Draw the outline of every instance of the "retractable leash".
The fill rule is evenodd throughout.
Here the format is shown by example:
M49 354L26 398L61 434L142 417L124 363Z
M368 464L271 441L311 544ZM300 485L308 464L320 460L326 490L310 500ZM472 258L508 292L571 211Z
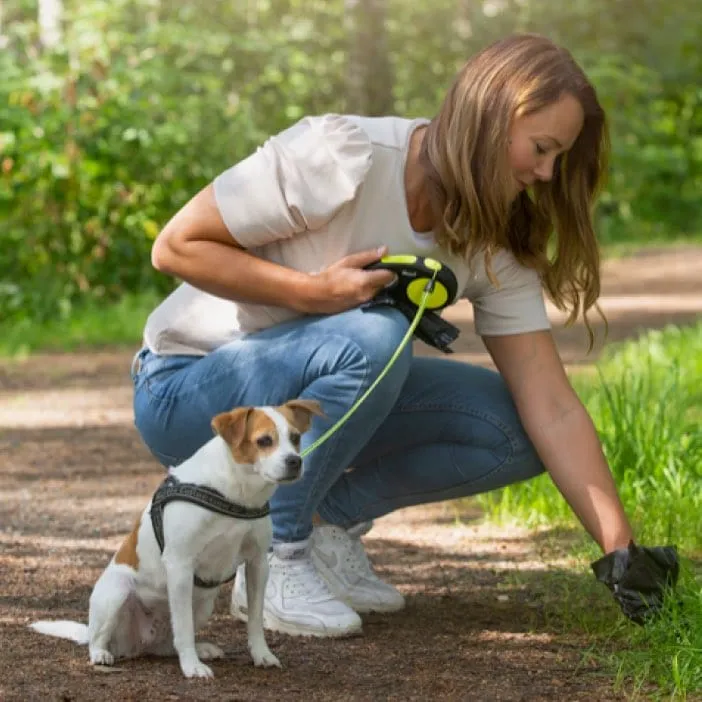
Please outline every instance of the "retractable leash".
M458 288L456 277L450 269L435 259L418 257L414 255L396 255L385 257L365 268L370 269L388 269L396 274L395 282L362 307L367 309L380 305L388 305L396 307L412 322L420 304L425 288L431 283L430 297L415 329L415 335L424 342L446 353L453 353L449 346L459 335L459 329L441 318L436 312L454 301Z
M386 365L368 389L338 421L313 443L301 452L302 459L321 445L345 423L373 391L389 371L413 335L430 345L446 353L453 353L449 346L459 335L459 329L441 318L436 311L444 308L455 299L458 287L455 276L450 269L434 259L408 255L395 255L385 257L367 266L368 270L386 269L396 273L396 280L361 308L367 310L379 306L392 306L400 310L410 322L408 330Z

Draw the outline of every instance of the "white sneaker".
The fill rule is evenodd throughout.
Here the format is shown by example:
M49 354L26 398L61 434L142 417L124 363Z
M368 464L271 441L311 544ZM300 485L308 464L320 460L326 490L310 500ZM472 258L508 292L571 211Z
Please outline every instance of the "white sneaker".
M336 598L316 569L310 557L310 545L308 540L302 542L275 544L269 556L269 576L265 593L263 618L264 628L292 635L331 637L342 637L362 632L362 621L358 614L345 603ZM248 616L244 565L240 565L232 592L231 614L242 621L247 621Z
M381 580L374 571L361 541L361 536L369 531L373 522L364 522L347 530L333 525L316 526L311 537L312 547L312 560L334 594L341 600L358 612L392 612L400 610L406 605L403 595L391 585Z

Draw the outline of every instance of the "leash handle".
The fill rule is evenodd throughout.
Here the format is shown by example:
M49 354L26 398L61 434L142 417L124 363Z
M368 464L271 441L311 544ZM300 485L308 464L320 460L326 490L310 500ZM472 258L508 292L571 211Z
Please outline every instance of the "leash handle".
M421 299L414 317L407 332L386 365L375 380L367 390L337 422L313 443L302 451L300 457L304 458L326 441L350 418L386 375L394 364L404 348L411 339L422 317L434 288L438 270L434 270L432 276L427 282L424 288Z

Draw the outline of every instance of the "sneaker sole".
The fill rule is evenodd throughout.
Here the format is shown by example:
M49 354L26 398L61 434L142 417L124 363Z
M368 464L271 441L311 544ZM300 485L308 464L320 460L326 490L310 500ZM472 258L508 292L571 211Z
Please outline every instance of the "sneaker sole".
M293 625L277 618L264 611L263 620L264 628L268 630L286 634L293 636L299 636L323 638L342 638L356 636L362 634L362 626L361 622L357 627L336 630L332 629L326 629L322 631L297 625ZM248 617L247 608L235 605L231 607L231 615L244 622L248 622Z
M386 614L395 613L404 609L406 605L404 602L397 605L390 605L370 606L360 603L355 603L347 599L339 597L337 593L337 597L350 607L360 614L367 614L371 613Z

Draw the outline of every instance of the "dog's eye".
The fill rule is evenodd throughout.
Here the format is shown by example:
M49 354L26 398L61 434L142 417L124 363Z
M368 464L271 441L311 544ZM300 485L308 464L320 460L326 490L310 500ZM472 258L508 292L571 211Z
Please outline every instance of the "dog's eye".
M267 435L259 436L256 441L257 445L261 448L267 448L273 445L273 440L271 436Z
M291 432L290 435L290 439L292 443L294 446L298 446L300 444L301 436L299 433L295 432Z

